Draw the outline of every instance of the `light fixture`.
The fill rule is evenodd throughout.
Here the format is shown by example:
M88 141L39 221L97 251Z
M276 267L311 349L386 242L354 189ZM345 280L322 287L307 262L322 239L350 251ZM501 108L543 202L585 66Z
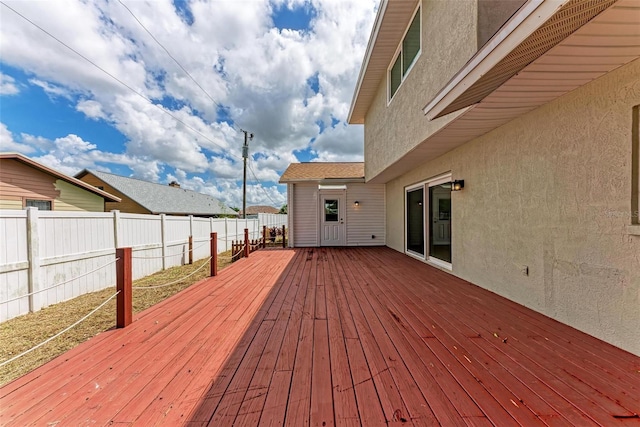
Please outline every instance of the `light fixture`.
M463 189L464 187L464 180L454 180L452 183L451 191L459 191Z
M357 206L359 206L360 202L356 200L355 202L354 200L354 205Z

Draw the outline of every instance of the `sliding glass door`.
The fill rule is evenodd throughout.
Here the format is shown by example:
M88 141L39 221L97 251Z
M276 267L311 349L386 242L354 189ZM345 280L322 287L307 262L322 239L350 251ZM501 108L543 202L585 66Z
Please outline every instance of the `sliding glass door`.
M435 185L429 187L429 221L429 257L434 258L451 264L451 182Z
M451 176L447 174L426 182L407 188L405 193L406 233L406 253L422 258L446 268L451 268L452 256L451 226L452 216L451 191Z
M409 252L423 256L425 253L425 232L424 209L424 186L406 192L406 248Z

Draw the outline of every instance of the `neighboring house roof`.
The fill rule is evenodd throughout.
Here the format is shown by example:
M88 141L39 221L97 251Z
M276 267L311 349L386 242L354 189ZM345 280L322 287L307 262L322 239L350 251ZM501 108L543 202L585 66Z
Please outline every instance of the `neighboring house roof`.
M54 177L76 186L102 197L106 200L112 202L120 202L121 199L109 193L99 189L74 177L69 176L62 173L39 163L19 153L0 153L0 159L5 159L14 160L22 163Z
M246 209L246 214L249 215L255 215L260 213L275 214L279 213L280 211L279 209L272 206L269 206L257 205L255 206L248 206ZM240 214L242 214L242 211L240 211Z
M237 215L237 213L213 197L182 188L159 184L132 178L125 177L109 173L85 169L75 176L81 178L88 174L92 174L124 195L128 197L152 213L157 214L163 213L167 214L196 215Z
M317 182L346 180L353 181L364 181L364 162L310 162L306 163L291 163L280 179L279 183L309 181Z
M425 99L423 111L429 121L442 117L442 126L378 175L367 177L368 182L384 183L418 166L495 129L615 69L640 58L640 34L637 23L640 15L640 4L633 0L566 0L550 1L528 0L468 62L433 99ZM397 46L399 39L395 34L384 41L382 30L389 20L388 26L405 28L396 12L409 20L413 11L406 8L400 13L394 2L383 0L356 88L349 118L349 123L362 123L373 99L368 92L377 89L386 71L373 66L370 57L383 56L389 59L387 45Z

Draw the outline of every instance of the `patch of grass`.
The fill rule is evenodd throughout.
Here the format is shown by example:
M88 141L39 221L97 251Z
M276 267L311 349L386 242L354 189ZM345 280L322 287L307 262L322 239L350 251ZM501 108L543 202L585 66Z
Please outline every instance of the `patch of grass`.
M33 347L59 332L89 313L115 293L115 286L100 291L83 295L7 321L0 324L0 363L9 359ZM39 348L0 368L0 386L5 384L33 370L92 337L115 326L116 303L114 298L90 317L67 332ZM200 268L196 273L171 285L154 289L133 289L133 312L138 313L185 289L209 275L209 262L205 259L190 265L180 266L161 271L133 282L133 287L147 287L163 285L185 277ZM219 253L218 271L230 265L231 252Z

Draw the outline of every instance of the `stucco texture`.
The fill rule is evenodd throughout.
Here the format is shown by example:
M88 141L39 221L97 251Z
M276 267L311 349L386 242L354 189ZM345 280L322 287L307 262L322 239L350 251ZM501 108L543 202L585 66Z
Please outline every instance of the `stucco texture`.
M477 0L433 1L424 0L422 4L422 42L421 53L389 104L387 106L387 79L382 79L377 94L365 117L365 173L367 177L372 177L399 159L400 155L409 151L456 116L454 113L432 122L427 120L421 109L477 51Z
M628 234L632 213L636 210L631 201L633 175L632 170L632 110L640 101L640 59L625 66L401 176L387 184L387 245L397 250L404 251L404 187L448 171L452 171L453 179L465 179L465 190L452 193L452 242L453 274L472 282L640 356L640 236ZM530 268L528 277L521 272L524 266Z

